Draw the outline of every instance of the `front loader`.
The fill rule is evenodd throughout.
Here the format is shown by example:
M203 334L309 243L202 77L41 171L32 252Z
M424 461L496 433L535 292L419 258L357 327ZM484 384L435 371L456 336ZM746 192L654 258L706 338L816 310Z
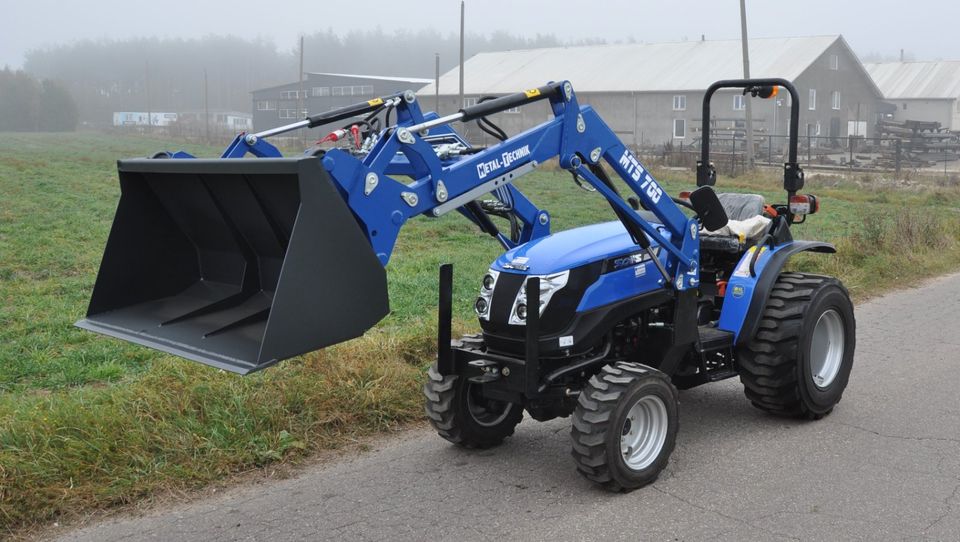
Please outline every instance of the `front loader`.
M848 293L836 278L783 271L788 258L799 251L835 252L829 243L794 240L790 229L820 208L816 196L801 194L804 174L796 161L799 100L792 83L779 79L718 81L704 98L702 158L697 167L697 190L671 197L591 107L579 105L571 84L564 81L484 101L444 117L422 112L413 92L382 97L261 133L239 135L218 160L199 160L181 152L119 162L122 195L86 318L78 326L242 374L361 335L389 312L385 268L403 223L419 214L432 219L456 210L506 249L482 278L474 306L481 332L455 339L451 335L453 268L440 268L438 355L424 386L427 416L442 438L464 447L491 448L512 434L525 413L540 421L573 415L573 456L580 473L610 490L630 490L653 482L669 460L678 426L678 391L738 375L752 404L778 415L817 419L832 411L847 384L855 348L855 320ZM790 153L784 168L785 202L769 204L758 194L715 193L716 172L709 160L710 99L717 90L730 88L766 98L783 88L791 93ZM608 201L616 220L551 234L551 215L526 198L513 181L551 159ZM284 158L266 139L286 131L340 123L325 141L347 138L345 147L314 147L298 158ZM538 126L509 137L486 117L539 101L549 101L553 118ZM454 123L475 121L500 142L484 148L473 147L452 128ZM508 220L510 231L501 231L492 217Z

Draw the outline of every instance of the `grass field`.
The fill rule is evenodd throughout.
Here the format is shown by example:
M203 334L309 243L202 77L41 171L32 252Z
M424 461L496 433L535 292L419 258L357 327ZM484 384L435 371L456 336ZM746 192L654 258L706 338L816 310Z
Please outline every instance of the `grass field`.
M335 447L362 435L392 428L421 417L419 384L434 350L436 271L442 261L456 264L455 317L461 331L474 327L470 308L482 273L501 250L493 241L456 216L414 221L403 231L389 268L392 313L366 337L294 360L254 376L242 378L72 328L72 323L84 315L119 193L115 169L116 158L146 155L175 146L166 141L87 134L51 135L2 135L0 148L0 533L18 531L62 516L131 502L163 491L195 488L234 473L279 461L291 461L313 450ZM808 189L822 197L824 211L793 231L796 237L836 242L838 256L798 256L793 268L839 275L858 299L958 267L960 258L960 188L932 184L905 190L878 188L871 178L808 178ZM613 218L604 200L577 188L566 173L543 169L518 182L531 199L552 212L555 230ZM721 190L761 192L771 200L783 198L773 173L719 180ZM660 171L658 176L670 193L693 186L690 172ZM215 157L219 149L187 145L185 151Z

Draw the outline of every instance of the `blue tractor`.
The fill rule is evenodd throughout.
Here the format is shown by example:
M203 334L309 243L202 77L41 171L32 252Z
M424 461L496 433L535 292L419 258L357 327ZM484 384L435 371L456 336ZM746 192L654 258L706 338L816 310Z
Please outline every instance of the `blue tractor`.
M590 106L580 106L570 82L562 81L510 95L490 98L445 117L422 112L412 91L382 97L256 134L240 134L218 160L197 159L181 151L119 162L122 195L87 314L77 326L242 374L363 334L389 312L385 270L402 224L418 215L434 218L456 210L506 249L482 278L474 306L482 332L452 340L451 331L453 268L440 266L438 355L424 386L427 416L442 438L466 448L492 448L511 435L525 412L538 421L572 415L573 458L583 476L613 491L631 490L653 482L668 462L678 428L678 390L739 376L753 405L777 415L817 419L830 413L847 387L856 342L853 305L837 278L783 271L788 258L799 251L835 252L828 243L794 240L790 228L820 208L816 196L799 194L805 180L796 159L799 100L793 84L781 79L719 81L708 89L703 102L703 138L695 192L671 197ZM789 157L784 166L785 203L767 204L760 195L715 193L716 172L709 160L710 98L721 88L735 88L753 96L770 97L783 88L792 94ZM617 220L551 234L551 215L527 199L512 182L551 159L608 201ZM289 131L347 122L325 139L347 139L345 147L316 147L297 158L285 158L266 138ZM488 116L546 99L554 118L519 134L508 137ZM450 126L471 120L500 142L487 147L473 147Z

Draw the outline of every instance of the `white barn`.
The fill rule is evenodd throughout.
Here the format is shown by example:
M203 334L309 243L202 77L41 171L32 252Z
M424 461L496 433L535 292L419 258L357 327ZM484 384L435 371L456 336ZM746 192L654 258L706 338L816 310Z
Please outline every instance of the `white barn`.
M943 128L954 131L960 131L960 61L927 61L925 62L893 62L865 64L866 68L880 89L887 101L896 106L893 120L902 121L906 120L939 122Z
M625 143L637 146L690 143L700 138L701 104L705 89L716 80L743 77L740 40L724 40L550 48L482 53L468 59L465 64L465 102L469 104L486 95L504 95L563 78L571 80L581 102L593 105ZM766 38L749 40L751 71L753 77L781 77L792 81L799 89L801 104L800 133L839 139L850 135L871 136L882 102L882 94L841 35L790 38ZM754 129L759 133L786 135L789 115L788 99L772 100L753 99ZM721 91L714 97L711 114L714 129L743 130L745 115L744 97L736 91ZM541 104L499 114L492 119L512 134L546 120L549 109ZM458 109L459 69L455 68L440 77L440 112L445 114ZM435 85L431 83L418 92L427 109L433 109ZM474 137L480 130L469 130Z

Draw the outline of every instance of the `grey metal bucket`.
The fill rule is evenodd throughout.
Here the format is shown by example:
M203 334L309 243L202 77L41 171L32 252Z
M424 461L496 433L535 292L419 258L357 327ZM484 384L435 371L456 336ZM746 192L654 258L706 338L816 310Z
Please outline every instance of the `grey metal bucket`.
M355 219L316 157L292 159L137 159L118 162L122 194L86 316L77 326L237 373L248 374L288 358L360 336L389 312L385 271Z

